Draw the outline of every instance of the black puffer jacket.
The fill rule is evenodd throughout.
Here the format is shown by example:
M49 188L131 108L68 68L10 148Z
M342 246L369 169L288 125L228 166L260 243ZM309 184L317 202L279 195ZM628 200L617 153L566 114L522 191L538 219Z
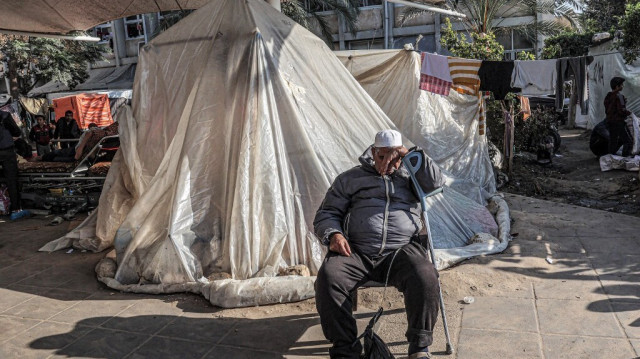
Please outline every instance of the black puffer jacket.
M381 176L375 169L370 146L360 158L361 165L344 172L335 179L315 217L314 226L316 235L327 245L330 236L335 233L341 233L347 238L352 249L370 257L387 254L409 242L412 236L416 235L422 227L420 202L415 194L408 170L403 166L389 176ZM416 176L424 192L427 193L443 185L444 180L438 167L419 147L411 150L421 152L425 159Z

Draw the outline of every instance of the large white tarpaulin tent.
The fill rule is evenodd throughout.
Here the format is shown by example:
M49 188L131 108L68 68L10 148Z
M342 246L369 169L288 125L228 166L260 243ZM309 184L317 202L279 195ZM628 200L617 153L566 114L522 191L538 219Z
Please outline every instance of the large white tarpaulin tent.
M42 249L53 250L71 246L98 251L115 245L117 268L114 276L100 279L115 289L153 293L183 291L202 293L215 305L242 306L303 299L313 295L313 277L274 277L279 268L303 263L315 274L324 253L310 226L316 211L335 175L357 164L357 157L370 145L377 130L396 127L321 40L262 1L214 0L156 38L142 50L136 75L132 108L120 113L121 148L109 173L97 212L75 231ZM440 248L450 249L442 257L446 266L469 256L496 252L505 248L509 229L508 216L499 229L486 207L448 188L442 198L432 200ZM232 279L210 281L206 278L223 271L232 275ZM493 207L504 215L506 210L497 198ZM472 241L471 237L480 233L489 233Z

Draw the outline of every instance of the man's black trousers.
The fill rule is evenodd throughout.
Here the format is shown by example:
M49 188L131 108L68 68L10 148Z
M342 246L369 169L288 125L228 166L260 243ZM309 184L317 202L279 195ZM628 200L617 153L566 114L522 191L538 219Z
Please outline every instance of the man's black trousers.
M11 212L20 210L21 206L20 201L20 196L18 186L18 164L15 149L12 147L8 149L0 150L0 163L3 169L3 175L6 180L11 204Z
M629 131L625 121L607 121L607 128L609 131L609 154L616 154L621 145L623 146L622 152L622 156L626 157L630 156L633 144L633 139Z
M334 252L329 252L325 258L317 276L316 284L316 304L325 337L334 344L330 351L331 358L358 358L362 349L359 342L354 345L357 335L356 322L352 315L352 303L350 293L365 282L372 280L384 283L387 272L393 255L387 255L381 258L372 258L353 252L349 258ZM400 249L392 265L389 278L389 286L394 286L403 293L408 321L407 340L422 347L431 345L433 328L437 320L439 304L439 285L436 270L429 260L426 249L417 242L411 242Z

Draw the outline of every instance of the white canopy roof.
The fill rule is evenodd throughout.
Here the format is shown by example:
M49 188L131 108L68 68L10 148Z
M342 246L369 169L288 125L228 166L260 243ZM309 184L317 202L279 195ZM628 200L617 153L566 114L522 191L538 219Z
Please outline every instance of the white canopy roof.
M1 0L0 5L0 30L39 33L66 34L73 31L84 31L95 26L112 20L134 15L156 12L186 9L197 9L211 0L70 0ZM441 3L443 0L423 0L422 3L433 4ZM449 14L455 14L433 7L431 11L445 12ZM402 2L407 5L410 2Z
M196 9L207 3L209 0L111 0L107 1L101 0L2 0L0 4L0 29L5 30L41 33L68 33L72 31L83 31L102 23L112 20L128 16L146 13L184 9Z

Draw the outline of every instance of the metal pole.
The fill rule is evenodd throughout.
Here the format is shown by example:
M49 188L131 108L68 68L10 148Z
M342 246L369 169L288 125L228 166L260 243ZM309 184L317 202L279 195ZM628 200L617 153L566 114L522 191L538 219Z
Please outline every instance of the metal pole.
M383 1L384 13L384 21L383 25L384 29L384 49L388 49L389 47L389 18L388 3L387 0Z
M424 5L425 4L420 4L409 1L403 0L387 0L387 1L400 4L417 8L433 12L461 18L466 18L466 15L461 13L457 12L436 7Z
M64 35L48 33L29 32L23 31L8 30L4 29L0 29L0 33L4 33L4 34L21 36L38 37L50 38L66 40L79 41L95 42L99 42L101 39L97 37L88 36L84 35L80 36L68 35Z

